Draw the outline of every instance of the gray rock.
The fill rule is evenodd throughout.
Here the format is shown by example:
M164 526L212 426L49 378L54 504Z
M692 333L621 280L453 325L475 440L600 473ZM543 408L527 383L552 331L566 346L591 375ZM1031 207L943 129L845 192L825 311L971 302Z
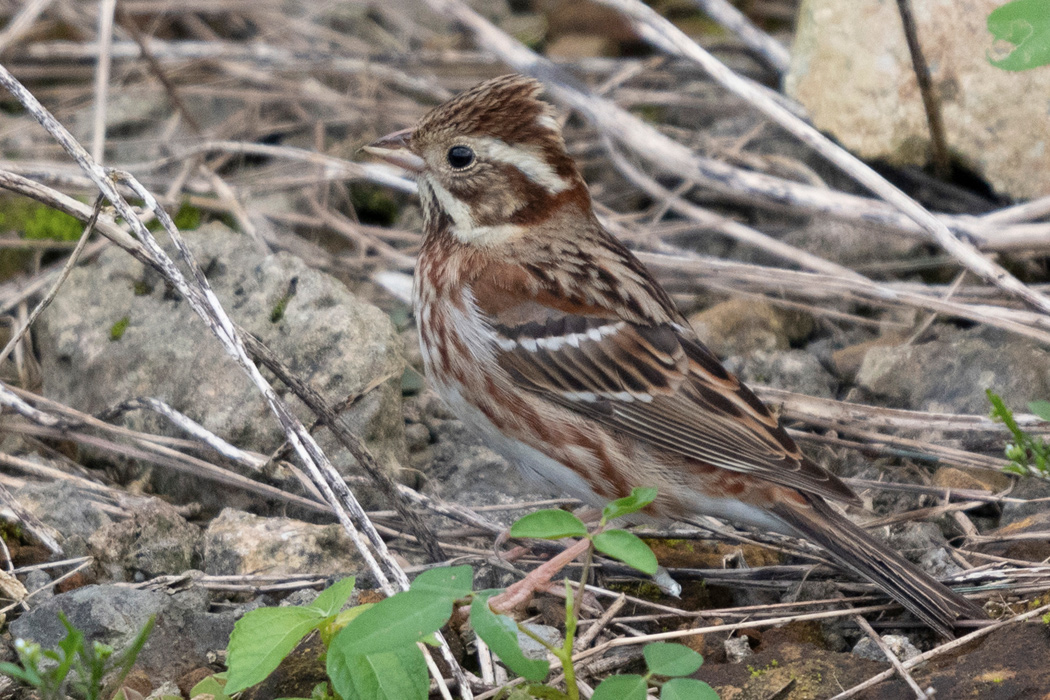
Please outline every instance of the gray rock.
M1047 506L1046 502L1022 503L1008 502L1003 504L999 525L1003 527L1019 522L1033 515L1046 512ZM1030 477L1018 479L1014 488L1009 494L1011 498L1032 500L1046 498L1050 498L1050 482L1039 478Z
M199 528L189 523L169 504L155 498L141 499L140 506L129 519L107 525L98 530L88 541L98 564L106 571L105 578L111 580L143 580L166 574L175 574L199 567L202 534Z
M207 613L209 599L206 591L194 588L176 595L109 585L90 585L57 596L21 616L10 625L12 635L34 641L46 648L53 647L67 634L57 615L60 610L89 642L99 641L120 650L126 647L144 626L151 615L156 615L156 624L135 664L157 680L173 680L186 671L209 663L208 655L225 648L234 625L234 616L228 613Z
M1031 342L990 329L960 330L941 328L936 339L922 344L890 347L873 347L866 354L856 378L858 385L898 407L938 412L986 414L991 408L984 390L990 388L1001 396L1009 407L1022 411L1029 401L1050 397L1050 353Z
M937 524L929 522L906 522L892 527L886 543L893 549L899 552L929 574L935 577L952 575L961 571L961 567L953 561L947 553L948 542Z
M157 397L235 445L268 454L280 446L285 437L258 392L184 300L168 290L159 276L118 249L109 249L92 265L74 269L59 295L40 320L39 331L45 395L92 414L131 397ZM393 471L406 454L401 408L400 378L404 367L399 336L383 312L351 294L342 283L287 254L260 255L249 240L216 223L183 235L230 316L244 328L260 337L292 370L334 404L375 386L343 414L351 429L365 440L381 465ZM229 504L230 491L203 485L195 478L168 483L158 478L158 489L215 507ZM124 414L125 423L133 429L178 434L163 418L144 410ZM340 469L348 472L353 460L325 431L318 432L322 446ZM313 419L305 408L277 383L276 390L308 424Z
M100 528L112 522L95 500L85 496L76 485L68 481L29 482L16 491L15 495L19 503L43 522L58 531L62 538L61 542L65 556L76 557L88 554L87 540ZM41 461L38 457L26 455L25 459Z
M308 573L336 575L353 574L363 568L358 552L340 525L316 525L288 518L273 517L265 518L232 509L224 509L209 525L204 534L204 571L213 575L262 574L274 575Z
M899 660L906 661L919 655L919 651L906 636L888 634L880 636L883 642ZM873 639L866 637L859 641L853 649L852 653L863 658L881 662L887 662L886 655Z
M49 600L54 597L54 588L48 585L52 582L52 578L43 570L38 569L27 572L24 583L27 591L31 593L36 592L33 599L35 605L39 605Z
M517 633L518 643L525 657L534 660L544 660L548 658L549 654L546 649L541 643L519 629ZM565 643L562 634L557 628L546 625L531 623L523 623L533 635L538 636L552 646L558 647Z
M728 369L738 375L745 383L763 385L813 396L834 399L839 383L821 364L815 356L803 350L785 350L772 352L759 351L745 357L736 357L728 358L725 364Z
M747 637L732 637L724 641L724 647L727 659L731 663L741 663L754 654Z
M785 90L807 108L816 127L834 135L849 149L863 158L883 158L900 163L925 164L930 134L895 2L876 0L805 0L799 10L790 70L785 79ZM1021 199L1045 195L1050 189L1050 126L1044 100L1032 97L1050 95L1050 70L1005 71L991 65L987 57L998 51L986 26L987 15L1002 2L995 0L912 0L917 32L940 100L948 145L952 153L985 175L996 189Z
M165 681L148 695L144 700L164 700L172 698L177 698L181 697L181 692L177 684L173 681Z

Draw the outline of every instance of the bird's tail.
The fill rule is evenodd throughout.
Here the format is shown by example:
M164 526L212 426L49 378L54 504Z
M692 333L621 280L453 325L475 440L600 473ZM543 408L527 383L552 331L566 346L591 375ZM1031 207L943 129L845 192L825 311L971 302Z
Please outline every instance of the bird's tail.
M816 543L833 555L839 562L867 578L944 637L952 638L955 621L960 618L981 619L986 617L982 609L923 572L898 553L881 544L865 531L837 512L821 498L812 498L809 506L799 506L783 502L774 507L774 513L802 536Z

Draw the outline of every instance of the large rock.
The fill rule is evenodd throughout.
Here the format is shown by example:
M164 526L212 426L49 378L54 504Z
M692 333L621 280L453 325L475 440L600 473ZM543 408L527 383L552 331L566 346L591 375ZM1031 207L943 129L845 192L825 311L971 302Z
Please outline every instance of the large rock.
M198 527L187 522L173 506L156 498L147 498L130 505L134 507L131 517L104 526L90 537L89 544L96 559L96 566L105 572L105 578L111 580L143 580L166 574L179 574L190 569L198 568L202 533Z
M885 0L804 0L800 8L790 70L784 81L787 92L806 107L817 127L830 133L861 157L887 159L895 162L924 164L927 159L928 127L896 3ZM984 175L996 189L1017 198L1032 198L1050 193L1050 114L1045 96L1050 95L1050 69L1010 72L993 67L987 57L997 49L986 27L987 17L1003 0L911 0L921 46L932 73L932 82L940 98L948 145L953 154Z
M155 625L135 665L157 680L174 679L187 670L207 664L217 651L225 649L234 624L233 613L208 613L209 599L207 592L198 588L175 594L108 585L91 585L58 595L26 613L10 624L11 635L39 643L44 648L55 647L67 634L57 614L62 611L70 623L82 632L88 641L105 643L120 651L127 647L153 614L157 617Z
M991 410L985 391L990 389L1002 396L1007 406L1024 412L1027 402L1050 397L1050 353L1031 342L993 329L958 331L943 327L935 340L921 344L870 348L855 378L858 385L902 408L942 412L986 415Z
M273 517L265 518L232 509L225 509L209 525L204 534L204 569L207 574L218 575L264 574L269 575L302 574L355 574L362 568L362 561L354 545L340 525L316 525L288 518Z
M45 524L53 528L59 533L64 555L68 557L86 556L90 553L88 540L96 531L112 522L100 504L70 481L38 482L31 481L16 490L14 494L19 504ZM46 461L31 455L22 457L32 461Z
M269 454L283 443L284 435L256 388L185 301L169 289L158 275L118 249L109 249L92 265L75 269L40 321L38 336L44 373L44 395L92 414L134 396L157 397L239 447ZM261 338L292 370L335 405L377 384L343 414L353 431L364 439L381 465L391 470L406 454L401 411L400 378L404 367L399 336L384 312L352 295L340 282L288 254L261 255L247 238L217 224L183 234L223 305L235 322ZM230 492L183 481L166 489L183 499L195 499L213 505L224 505ZM128 426L140 430L178 434L165 420L149 411L135 411L123 416ZM317 432L319 440L337 466L346 471L353 461L325 430ZM274 388L308 424L314 417L278 382Z

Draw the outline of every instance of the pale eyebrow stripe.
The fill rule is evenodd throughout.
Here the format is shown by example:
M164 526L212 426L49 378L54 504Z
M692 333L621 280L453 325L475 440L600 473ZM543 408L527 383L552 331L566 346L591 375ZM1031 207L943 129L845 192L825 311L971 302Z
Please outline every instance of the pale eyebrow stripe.
M551 194L558 194L566 190L571 186L569 182L557 175L553 168L541 156L528 149L510 145L498 138L486 137L478 137L476 142L480 152L488 159L515 167L520 171L531 181L541 186Z

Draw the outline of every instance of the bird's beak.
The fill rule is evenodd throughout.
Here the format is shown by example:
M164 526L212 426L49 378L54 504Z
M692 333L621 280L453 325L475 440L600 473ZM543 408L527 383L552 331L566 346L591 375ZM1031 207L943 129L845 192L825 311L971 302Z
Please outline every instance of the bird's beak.
M410 150L410 143L413 129L409 128L394 132L382 137L361 149L369 154L413 173L418 173L424 171L425 163L423 159Z

